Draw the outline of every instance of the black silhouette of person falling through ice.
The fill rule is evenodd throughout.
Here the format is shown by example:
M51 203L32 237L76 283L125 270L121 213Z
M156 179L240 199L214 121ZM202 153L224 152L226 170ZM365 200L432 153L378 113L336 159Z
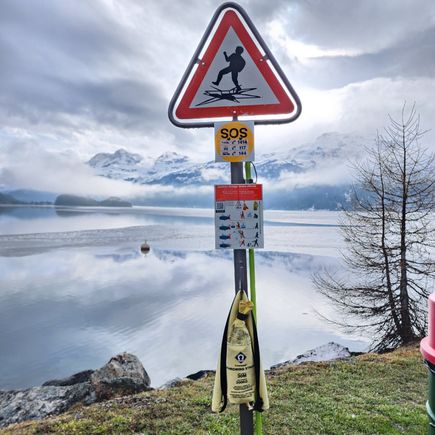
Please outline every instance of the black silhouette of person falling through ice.
M214 85L218 86L221 81L223 76L231 72L231 77L234 84L238 93L241 89L238 80L238 74L242 71L245 66L246 62L241 55L244 50L242 46L237 46L234 53L229 56L227 55L226 51L223 52L226 62L229 62L229 66L220 70L217 77L216 81L212 82Z

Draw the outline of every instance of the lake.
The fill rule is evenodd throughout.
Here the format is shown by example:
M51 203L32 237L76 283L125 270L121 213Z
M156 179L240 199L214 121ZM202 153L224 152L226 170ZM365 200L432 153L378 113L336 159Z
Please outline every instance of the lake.
M155 388L172 378L185 376L202 369L215 369L224 325L234 294L234 276L232 251L214 249L213 210L145 207L103 209L82 207L3 207L0 214L0 389L24 388L90 368L98 368L116 353L127 351L139 356ZM260 346L265 367L293 358L304 351L334 340L356 351L366 350L368 342L365 338L345 335L321 319L318 313L333 316L332 308L316 291L311 281L312 273L324 267L337 268L340 263L338 251L342 244L336 224L336 212L311 211L307 212L265 211L265 248L256 252L257 309ZM138 248L145 239L152 250L144 256Z

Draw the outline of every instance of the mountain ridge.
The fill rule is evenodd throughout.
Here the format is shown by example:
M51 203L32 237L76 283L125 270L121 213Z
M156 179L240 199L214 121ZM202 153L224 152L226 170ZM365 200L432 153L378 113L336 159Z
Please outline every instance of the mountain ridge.
M319 136L313 141L278 152L258 153L252 173L254 181L264 185L264 201L267 208L300 210L307 209L338 209L349 200L350 186L353 177L345 161L361 159L364 154L362 150L367 142L366 138L356 135L329 132ZM95 175L109 179L118 180L138 186L144 186L143 194L123 194L124 199L136 205L188 207L211 207L213 203L213 184L230 184L230 172L228 164L211 161L197 163L191 157L175 152L165 152L156 158L131 152L122 147L114 152L99 152L85 163ZM54 202L56 197L64 192L53 183L53 192L40 192L29 189L12 190L4 191L16 200L27 203L38 201ZM83 196L102 197L93 192L91 183L88 192L80 192ZM131 191L141 191L135 188Z
M349 199L350 183L350 174L345 161L359 159L366 140L361 136L329 132L321 135L313 141L298 146L288 150L257 155L253 173L255 181L263 183L267 188L265 204L271 208L296 209L338 209ZM118 150L113 153L100 153L97 165L94 156L88 163L98 175L105 177L141 185L168 186L178 189L194 189L200 186L212 186L216 184L230 184L229 164L212 161L197 163L187 156L174 152L166 152L155 159L137 159L133 153L129 158L127 150ZM158 205L173 206L210 206L211 200L203 194L171 195L167 193L159 196ZM143 205L157 205L154 201L138 197L132 202ZM101 156L106 156L103 164ZM127 159L129 164L125 165Z
M139 184L156 184L180 186L203 184L210 184L229 183L229 173L227 164L210 161L202 163L194 163L189 157L173 152L167 152L159 156L152 164L143 165L143 159L134 158L138 154L131 154L127 168L123 163L126 158L127 151L121 149L113 153L100 153L90 159L88 163L98 175L109 178L127 181ZM344 135L337 133L324 133L312 143L307 143L283 152L259 155L255 164L256 169L259 177L269 180L280 180L287 174L298 174L313 171L317 168L333 162L343 165L343 155L346 154L353 158L357 157L362 145L365 141L361 136ZM120 152L123 160L115 158ZM106 156L106 160L102 163L102 156Z

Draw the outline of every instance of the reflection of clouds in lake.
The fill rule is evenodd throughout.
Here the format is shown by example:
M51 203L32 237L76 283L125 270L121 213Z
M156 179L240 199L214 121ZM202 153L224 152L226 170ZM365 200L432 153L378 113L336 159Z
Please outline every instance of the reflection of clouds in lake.
M6 273L2 278L0 329L4 332L0 338L1 348L5 350L0 359L8 359L3 367L8 371L0 376L3 382L11 382L20 385L41 381L48 377L65 375L72 371L97 365L116 352L126 350L137 353L144 361L155 358L158 370L163 365L157 354L163 343L175 340L178 344L170 347L176 351L171 353L179 360L179 346L184 340L178 334L187 337L199 329L191 326L187 320L193 308L194 295L199 292L208 293L222 282L222 265L215 260L210 268L210 258L200 253L178 254L162 253L161 257L151 254L145 258L134 256L120 264L116 261L121 256L129 253L115 253L113 258L107 253L98 254L96 261L93 250L69 251L58 250L54 255L50 253L26 257L26 268L22 267L24 260L19 258L2 258ZM32 373L24 380L24 374L30 364L50 358L50 365L39 377ZM75 367L56 367L54 360L62 355L66 363ZM97 362L86 366L83 362L90 359L85 355L93 355ZM36 363L32 366L35 371L41 370L43 364ZM21 372L20 379L10 380L17 371ZM74 355L73 347L81 349L81 353ZM231 280L232 272L229 268L226 280ZM165 324L171 318L171 327L168 331ZM175 374L179 375L179 368L175 364Z
M225 320L234 294L232 252L168 251L154 249L146 256L138 255L136 249L100 247L52 251L34 256L0 258L4 272L0 279L0 347L3 351L0 355L0 387L26 386L39 383L49 378L67 375L79 370L98 367L116 352L128 351L138 355L150 375L154 387L175 376L182 376L200 369L215 367ZM313 308L319 309L324 303L314 292L310 277L312 271L324 264L333 264L336 260L306 255L263 252L257 254L257 290L260 343L266 367L336 337L336 333L313 314Z
M321 264L319 260L313 262L313 257L302 255L289 256L287 259L285 255L271 264L269 259L267 267L259 267L257 281L259 290L257 298L258 306L259 333L261 341L265 364L270 365L289 358L305 350L311 346L312 340L308 340L307 333L315 331L322 343L327 340L323 331L325 327L315 315L314 310L322 307L323 301L316 293L312 286L310 274L315 267L314 263Z
M302 227L287 227L283 226L275 227L271 227L265 226L265 248L276 251L291 252L297 252L312 255L326 255L335 257L339 257L339 249L343 247L343 243L337 227L316 227L312 226Z

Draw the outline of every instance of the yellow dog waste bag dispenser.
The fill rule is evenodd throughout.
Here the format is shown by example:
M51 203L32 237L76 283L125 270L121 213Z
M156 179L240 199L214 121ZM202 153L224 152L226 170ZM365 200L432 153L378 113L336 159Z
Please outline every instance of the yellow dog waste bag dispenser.
M257 411L262 411L269 408L269 404L264 372L261 363L258 339L256 327L252 312L253 305L244 291L239 291L234 298L226 323L222 341L221 352L217 367L212 403L213 412L223 412L228 402L235 404L245 404Z

